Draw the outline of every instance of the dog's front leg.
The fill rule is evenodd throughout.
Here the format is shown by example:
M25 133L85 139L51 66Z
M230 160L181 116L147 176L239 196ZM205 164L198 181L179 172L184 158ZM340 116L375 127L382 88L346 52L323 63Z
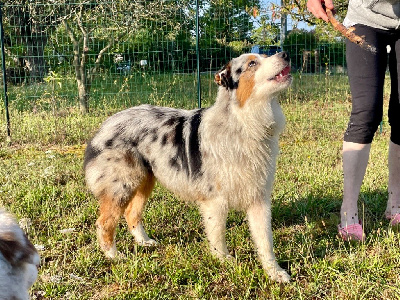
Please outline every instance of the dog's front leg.
M275 255L273 251L273 239L271 223L271 205L269 200L257 202L250 206L247 211L247 215L250 229L260 260L264 269L271 280L279 282L287 282L290 280L290 276L280 267L276 261Z
M221 259L232 258L229 254L226 243L226 237L225 239L226 229L226 222L228 210L226 206L219 201L215 200L211 200L200 203L200 210L202 214L206 234L210 245L210 249L212 253L216 256Z

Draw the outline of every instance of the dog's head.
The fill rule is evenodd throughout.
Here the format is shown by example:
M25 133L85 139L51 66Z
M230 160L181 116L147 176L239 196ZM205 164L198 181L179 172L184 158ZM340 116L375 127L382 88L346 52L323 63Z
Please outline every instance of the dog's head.
M290 60L287 52L281 52L271 56L267 56L256 54L244 54L232 60L224 67L215 74L215 82L222 88L236 92L236 98L240 106L244 106L250 98L257 98L272 97L289 87L292 81L292 77L290 74Z
M18 225L14 217L4 210L0 208L0 295L7 297L3 299L26 299L28 294L28 290L36 280L38 272L37 267L40 261L40 258L35 248L22 230Z

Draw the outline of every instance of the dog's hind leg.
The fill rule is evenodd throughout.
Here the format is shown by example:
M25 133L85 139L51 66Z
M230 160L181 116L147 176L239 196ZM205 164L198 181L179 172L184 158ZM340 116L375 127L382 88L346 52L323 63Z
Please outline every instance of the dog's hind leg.
M118 252L116 248L115 241L115 237L116 227L120 218L123 213L123 207L119 206L112 197L106 195L100 196L100 215L96 223L97 231L97 235L100 246L103 251L108 258L115 258Z
M290 280L290 276L277 264L273 248L273 239L271 223L271 205L269 201L260 201L255 203L248 208L247 214L250 230L261 262L264 269L271 280L279 282L287 282Z
M231 258L228 251L226 243L226 221L228 212L228 208L222 203L218 201L214 200L210 200L205 202L200 202L200 210L202 214L205 228L206 235L208 239L211 252L220 259Z
M143 180L140 185L135 191L132 199L129 203L125 210L125 218L128 224L129 230L134 237L136 242L144 246L154 246L158 243L154 240L149 238L143 227L142 218L142 214L146 204L147 200L151 193L155 183L155 179L153 174L148 174Z
M99 155L93 160L87 163L86 170L86 178L88 186L96 197L99 199L100 208L99 210L100 214L96 223L98 240L101 248L107 257L113 258L118 254L115 244L115 231L120 218L123 214L133 196L136 189L140 186L147 174L146 168L134 157L125 153L114 150L112 151L106 151Z

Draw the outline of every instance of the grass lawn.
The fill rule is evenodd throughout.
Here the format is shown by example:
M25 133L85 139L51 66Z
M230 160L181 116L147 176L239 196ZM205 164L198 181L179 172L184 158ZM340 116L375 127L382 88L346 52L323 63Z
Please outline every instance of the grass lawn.
M113 261L106 259L97 246L95 224L98 205L85 186L82 167L84 144L105 118L125 105L146 102L166 105L196 107L194 92L179 91L195 102L181 101L182 97L170 98L154 81L146 98L131 98L127 101L108 103L104 97L87 116L81 116L76 107L65 102L59 93L43 92L35 105L21 106L25 91L14 92L11 103L12 145L5 144L5 123L0 124L0 203L21 219L28 236L40 250L41 262L38 279L31 291L33 299L400 299L400 234L390 227L384 215L387 198L387 151L390 132L386 117L373 143L370 160L359 201L359 205L367 236L366 242L361 244L345 243L336 236L342 193L341 141L351 106L346 77L297 76L293 86L281 101L287 120L287 127L281 138L281 151L273 194L273 222L275 251L278 261L293 276L289 284L277 284L267 279L256 256L243 213L233 211L229 214L227 236L228 247L235 259L228 262L221 262L210 255L197 208L179 201L161 186L157 186L146 208L145 225L150 236L160 243L156 248L146 248L135 245L122 219L117 234L117 247L126 257ZM203 94L205 107L210 104L215 91L205 79ZM168 93L174 94L174 88L185 83L171 77L174 83ZM50 84L36 89L56 88ZM61 105L55 105L54 99L61 99ZM389 87L384 95L387 104Z

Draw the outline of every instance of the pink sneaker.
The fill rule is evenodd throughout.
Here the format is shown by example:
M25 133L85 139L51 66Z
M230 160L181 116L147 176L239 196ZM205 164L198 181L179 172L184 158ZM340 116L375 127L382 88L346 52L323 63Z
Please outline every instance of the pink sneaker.
M339 236L345 241L364 241L365 239L365 235L363 231L361 224L354 224L343 227L339 223L338 228Z
M400 213L397 213L393 216L386 216L386 218L390 220L390 225L392 226L396 226L400 225Z

